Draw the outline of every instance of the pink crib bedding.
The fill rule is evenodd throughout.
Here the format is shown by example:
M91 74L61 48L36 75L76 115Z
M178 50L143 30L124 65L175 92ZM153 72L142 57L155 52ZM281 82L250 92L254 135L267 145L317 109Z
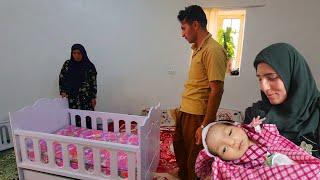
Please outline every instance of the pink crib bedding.
M124 144L139 145L139 140L138 136L135 132L130 134L122 132L122 133L107 132L99 130L95 130L78 127L72 125L68 125L62 129L58 130L55 134L66 136L77 137L102 141L112 142ZM110 154L105 148L100 150L101 171L106 175L110 175ZM127 177L127 157L126 153L122 152L118 152L118 175L121 177ZM85 169L92 172L94 166L93 155L93 150L89 147L85 147L83 151L84 151L84 155ZM77 150L76 146L73 144L69 144L67 148L71 168L78 169ZM59 166L63 166L62 153L62 146L58 142L54 142L53 147L55 154L55 163ZM39 140L39 147L41 154L41 161L48 164L47 145L44 139ZM30 138L26 140L28 158L32 161L34 161L34 157L33 144Z

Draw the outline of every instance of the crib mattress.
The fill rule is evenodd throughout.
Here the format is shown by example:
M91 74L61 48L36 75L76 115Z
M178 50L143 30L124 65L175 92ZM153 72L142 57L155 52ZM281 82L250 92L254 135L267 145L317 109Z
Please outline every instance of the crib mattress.
M138 136L136 132L132 133L128 133L120 132L122 133L107 132L99 130L95 130L78 127L71 125L69 125L55 132L55 134L74 137L79 137L87 139L91 139L100 141L104 141L117 143L135 145L139 145L139 140ZM118 154L118 175L121 177L128 177L127 171L128 167L127 164L128 162L126 153L120 151ZM101 149L100 152L101 171L106 175L110 175L110 153L105 149ZM94 164L93 159L93 150L89 147L85 147L83 151L84 151L84 155L85 169L89 171L93 171ZM78 169L77 150L76 146L73 144L69 144L67 148L69 156L70 164L71 168ZM62 153L62 148L61 144L57 142L53 142L53 146L55 154L55 163L59 166L63 166ZM41 161L48 164L47 146L45 140L41 139L40 138L39 143L41 155ZM34 157L33 144L31 139L26 139L26 142L28 157L31 161L34 161Z

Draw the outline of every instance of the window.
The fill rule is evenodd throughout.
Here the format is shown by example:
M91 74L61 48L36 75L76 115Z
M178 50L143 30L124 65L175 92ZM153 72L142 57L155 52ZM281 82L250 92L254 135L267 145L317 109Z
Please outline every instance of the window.
M229 45L227 49L228 53L231 57L229 59L227 72L235 76L239 75L240 69L242 52L243 40L244 29L245 19L245 10L225 10L213 8L208 8L210 9L205 9L205 11L208 21L207 29L213 36L218 42L224 45L219 39L223 38L218 36L223 36L222 34L226 32L228 28L231 28L231 32L230 34L233 45L231 50L229 50ZM233 51L234 52L230 54L229 51Z

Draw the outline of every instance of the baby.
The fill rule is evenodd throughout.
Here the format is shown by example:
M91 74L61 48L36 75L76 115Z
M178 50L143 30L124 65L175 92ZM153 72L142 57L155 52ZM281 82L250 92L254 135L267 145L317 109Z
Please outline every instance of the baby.
M214 122L206 126L202 132L202 141L204 148L199 154L196 163L196 173L201 179L205 178L216 179L268 179L272 178L279 179L296 179L313 177L318 178L320 171L320 160L310 155L290 141L280 135L275 125L267 124L260 125L263 119L256 117L250 125L242 125L238 123L227 121L222 121ZM303 170L308 166L308 171Z
M211 123L205 127L202 133L202 138L204 147L210 157L211 156L215 155L219 157L223 160L227 161L240 159L247 151L249 147L257 143L250 139L244 129L238 124L235 122L221 121L219 122ZM294 162L289 158L285 155L278 153L277 152L276 156L269 154L268 153L268 157L273 157L269 165L275 164L280 165L293 164ZM264 119L260 119L256 117L249 126L254 126L256 132L260 133L261 130L260 125ZM274 159L275 156L278 159Z

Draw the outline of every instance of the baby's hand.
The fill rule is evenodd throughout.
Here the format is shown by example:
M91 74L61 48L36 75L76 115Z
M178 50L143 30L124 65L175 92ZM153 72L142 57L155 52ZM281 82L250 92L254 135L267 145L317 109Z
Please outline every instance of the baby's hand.
M249 124L250 126L255 127L262 124L262 122L267 118L264 118L260 119L260 116L256 116L258 117L253 118L252 122Z
M249 125L255 128L256 132L260 132L259 133L261 132L261 127L260 126L262 123L266 118L264 118L260 119L260 116L258 116L254 118L253 119L252 121Z

